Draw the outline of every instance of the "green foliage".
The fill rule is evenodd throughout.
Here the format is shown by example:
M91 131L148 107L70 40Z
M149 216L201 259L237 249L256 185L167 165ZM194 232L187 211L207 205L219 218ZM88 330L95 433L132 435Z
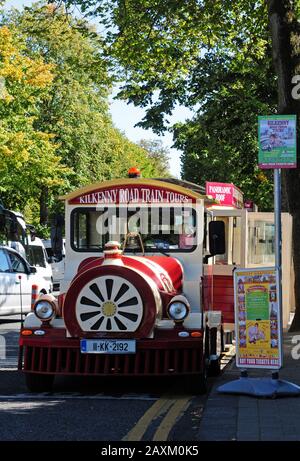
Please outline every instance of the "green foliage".
M168 118L176 103L198 109L194 119L184 124L178 124L173 127L175 146L183 150L182 159L182 174L185 179L202 183L206 180L232 181L242 189L246 196L253 199L263 209L268 209L272 202L272 185L270 174L260 172L257 167L257 115L274 113L276 105L276 81L272 67L266 2L262 0L255 2L248 0L233 1L229 0L193 0L188 2L147 0L96 0L90 1L81 0L66 2L79 5L85 14L97 16L107 29L106 42L107 48L115 60L115 69L124 81L118 96L146 109L146 115L139 125L161 134L168 126Z
M41 2L20 11L14 10L2 14L0 34L0 77L5 78L5 85L0 86L0 172L1 176L0 189L1 197L6 206L25 212L35 225L45 225L47 216L57 210L57 196L77 187L96 181L124 176L131 165L138 164L146 176L156 176L161 167L144 149L132 143L114 127L109 112L108 97L112 81L108 75L108 63L103 40L87 22L66 15L65 8Z
M52 86L46 97L41 103L38 117L35 122L35 128L49 131L55 135L55 141L58 145L58 152L67 166L73 169L74 173L66 185L66 189L73 188L107 176L107 165L105 143L107 136L107 130L112 126L108 114L107 94L109 84L106 67L103 57L100 37L88 28L87 24L67 17L63 9L49 5L37 4L21 13L14 12L9 17L7 21L17 28L26 39L28 52L33 56L42 56L47 63L54 65L54 76Z
M170 176L169 167L169 162L170 158L168 149L164 147L162 141L154 139L152 140L148 140L142 139L138 144L144 149L145 149L148 154L149 158L153 160L156 167L157 175L159 177L165 177Z
M1 178L0 189L1 197L6 206L21 209L33 195L37 195L42 185L52 189L62 184L67 171L61 163L60 158L56 153L56 147L51 135L40 130L35 130L34 125L38 112L39 102L47 92L52 80L52 66L47 64L40 58L32 59L24 55L25 45L23 41L15 38L7 26L2 26L0 30L0 77L3 83L0 101L0 174Z
M270 52L267 48L264 57L252 62L252 67L233 71L233 64L227 59L214 60L213 56L203 64L206 74L201 71L194 80L201 92L206 93L206 99L192 121L176 125L174 131L175 146L182 150L182 174L184 178L196 182L211 181L232 182L244 191L246 198L250 198L258 205L260 210L267 210L272 208L272 193L273 187L272 176L269 171L262 172L257 165L257 114L265 114L274 113L276 109L276 81L273 75Z
M169 115L176 102L187 104L195 104L194 78L201 66L201 58L208 53L219 57L225 53L236 56L235 65L240 69L250 63L251 59L263 56L266 34L261 35L266 28L267 19L265 2L261 0L257 2L249 0L241 0L233 2L229 0L192 0L187 2L168 0L163 2L156 0L85 0L65 0L66 4L78 4L86 14L96 15L107 29L106 39L109 52L120 65L117 69L119 77L123 69L122 79L126 81L119 96L147 109L147 114L141 125L151 127L159 132L163 129L164 116Z

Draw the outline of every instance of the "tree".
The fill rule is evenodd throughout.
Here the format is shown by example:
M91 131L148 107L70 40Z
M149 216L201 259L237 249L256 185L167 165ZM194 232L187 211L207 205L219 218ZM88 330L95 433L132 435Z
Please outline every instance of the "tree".
M269 24L272 40L273 59L276 72L278 79L278 114L298 114L297 156L298 168L294 170L288 170L284 171L284 185L287 194L289 211L293 217L293 255L295 275L295 288L296 310L294 319L291 327L291 331L296 331L300 329L300 244L299 240L300 226L300 199L299 195L300 173L299 165L300 161L299 131L300 107L300 97L293 92L293 78L300 73L300 26L299 22L300 12L300 5L298 1L276 0L267 0Z
M25 174L17 179L20 184L24 180L26 184L30 184L30 201L27 195L26 213L37 223L36 213L39 212L39 224L46 225L52 212L56 210L56 196L77 187L93 182L125 175L129 167L136 163L150 176L157 176L156 160L149 158L145 150L131 142L114 127L109 112L108 98L111 82L108 72L107 60L105 56L103 40L93 27L85 21L66 16L64 8L40 2L19 12L14 10L2 15L2 23L10 30L12 35L23 44L22 53L28 59L46 66L37 73L36 79L51 73L47 87L39 96L34 107L35 112L32 121L32 132L51 140L51 147L67 169L61 169L56 180L58 187L54 189L48 186L50 179L33 192L36 182L29 182ZM57 181L63 171L69 171L68 175L64 175L64 181ZM10 204L16 203L15 195L10 192ZM15 104L20 104L20 93L15 98ZM12 116L17 106L13 106ZM14 190L19 191L19 183ZM40 159L45 157L45 152Z
M121 66L117 67L117 72L124 81L119 96L147 109L147 113L140 125L150 127L159 132L164 129L165 116L169 115L177 102L193 106L197 100L197 92L194 87L194 78L200 72L203 65L202 57L209 54L219 56L235 56L236 60L232 61L235 69L241 69L251 63L251 59L263 56L267 41L266 32L267 19L265 6L263 1L240 0L235 2L228 0L209 0L182 2L171 0L160 2L156 0L64 0L67 5L79 5L85 14L97 16L106 28L107 52L111 54Z
M299 24L300 6L298 0L238 0L234 2L230 0L192 0L188 2L147 0L67 0L68 5L77 3L86 15L97 15L107 28L107 39L111 52L125 71L123 75L125 82L119 96L127 99L137 105L147 107L147 113L141 124L159 132L164 129L165 119L171 112L176 102L190 106L199 102L202 107L206 102L206 85L199 98L198 85L194 86L194 81L198 79L199 72L205 75L207 69L203 64L203 57L212 56L226 60L229 56L228 68L232 71L242 72L265 55L267 45L271 45L278 84L278 113L299 113L299 99L292 99L292 78L299 73ZM299 241L300 219L299 168L284 173L289 210L293 217L293 245L295 272L296 313L293 328L300 328L300 245ZM299 160L299 141L298 143L298 162Z
M271 210L273 201L273 178L272 171L263 171L259 169L255 160L257 155L257 114L274 113L276 109L276 82L272 72L271 52L268 47L263 57L252 63L251 67L233 72L228 64L230 59L217 59L213 56L204 59L202 70L194 79L199 91L206 92L200 99L207 98L192 120L175 125L174 130L175 146L183 151L182 158L182 178L198 183L208 181L234 182L244 193L246 198L253 200L258 206L260 210Z
M8 27L4 26L0 28L0 76L1 80L0 117L0 191L1 197L6 207L22 209L30 199L45 187L52 189L62 184L67 174L67 170L61 163L60 158L56 153L56 147L50 134L35 129L34 125L38 112L38 106L41 99L46 95L53 78L53 66L44 62L41 58L32 59L24 55L25 43L14 36Z
M157 176L162 177L170 176L169 169L169 162L170 158L168 149L164 147L162 141L157 139L150 140L142 139L139 144L147 153L148 157L153 160L156 166Z
M259 110L275 112L274 74L270 71L271 54L268 45L267 17L264 2L239 1L233 2L224 0L177 2L170 0L163 2L152 0L125 1L119 0L108 2L104 0L86 1L77 1L86 15L97 15L107 29L106 41L108 52L115 58L117 73L124 79L119 96L146 109L146 115L139 125L161 134L168 126L168 117L177 102L190 107L199 107L198 113L190 124L173 127L175 146L181 149L187 149L182 156L183 166L182 173L184 178L203 182L212 171L216 180L235 180L250 199L255 195L255 202L267 209L272 199L270 174L261 173L255 166L253 160L257 154L256 136L257 111L256 102L260 104ZM233 131L241 124L243 128L234 135ZM201 173L195 178L198 165ZM238 140L238 134L243 135L243 141ZM264 82L261 78L267 78L269 83ZM189 150L192 144L196 150ZM66 4L75 4L72 0Z
M108 113L107 97L109 86L105 62L101 55L102 50L99 36L89 29L86 23L67 18L62 10L51 5L47 6L43 3L39 3L20 12L12 11L3 19L14 31L16 35L21 37L27 43L26 52L32 59L42 58L47 64L53 68L53 78L48 92L40 101L37 116L34 121L34 128L40 131L51 133L57 146L57 151L65 165L69 167L73 172L59 192L63 193L71 188L104 178L109 174L109 161L107 161L106 143L111 122ZM54 201L46 186L41 190L40 199L40 224L46 224L48 220L48 209Z

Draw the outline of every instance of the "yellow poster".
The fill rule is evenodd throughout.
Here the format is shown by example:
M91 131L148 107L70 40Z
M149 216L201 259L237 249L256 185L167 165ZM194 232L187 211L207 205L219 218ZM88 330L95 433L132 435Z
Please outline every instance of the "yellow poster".
M240 269L235 271L235 307L236 341L237 348L236 361L237 367L254 368L266 368L277 369L281 367L281 358L280 315L277 288L278 284L276 270L271 268L264 269Z

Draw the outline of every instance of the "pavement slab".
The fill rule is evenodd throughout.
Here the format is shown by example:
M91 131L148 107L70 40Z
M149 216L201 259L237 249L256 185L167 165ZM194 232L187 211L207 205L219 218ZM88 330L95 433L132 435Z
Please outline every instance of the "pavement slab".
M300 397L257 398L253 396L222 394L217 391L218 387L240 377L240 371L235 365L235 359L223 369L222 373L216 380L206 403L199 429L198 440L215 441L219 440L226 441L300 441ZM300 385L300 360L295 360L292 355L292 348L296 345L292 341L294 336L299 336L300 333L293 333L284 332L283 345L284 354L283 367L279 373L279 378ZM271 377L271 370L248 370L249 377Z

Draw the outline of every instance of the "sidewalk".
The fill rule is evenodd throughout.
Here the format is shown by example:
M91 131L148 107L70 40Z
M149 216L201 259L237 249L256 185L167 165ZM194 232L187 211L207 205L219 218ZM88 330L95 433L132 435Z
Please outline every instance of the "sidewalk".
M225 369L224 373L216 380L206 404L200 426L199 435L199 441L230 441L234 440L247 441L300 441L300 397L260 398L223 394L217 393L217 388L224 383L240 377L240 370L236 368L234 359ZM300 333L284 333L284 357L283 368L280 372L280 379L288 380L295 384L300 385L300 360L294 360L291 355L291 350L295 345L291 343L292 337L298 335L300 341ZM249 377L271 376L271 370L249 370Z

